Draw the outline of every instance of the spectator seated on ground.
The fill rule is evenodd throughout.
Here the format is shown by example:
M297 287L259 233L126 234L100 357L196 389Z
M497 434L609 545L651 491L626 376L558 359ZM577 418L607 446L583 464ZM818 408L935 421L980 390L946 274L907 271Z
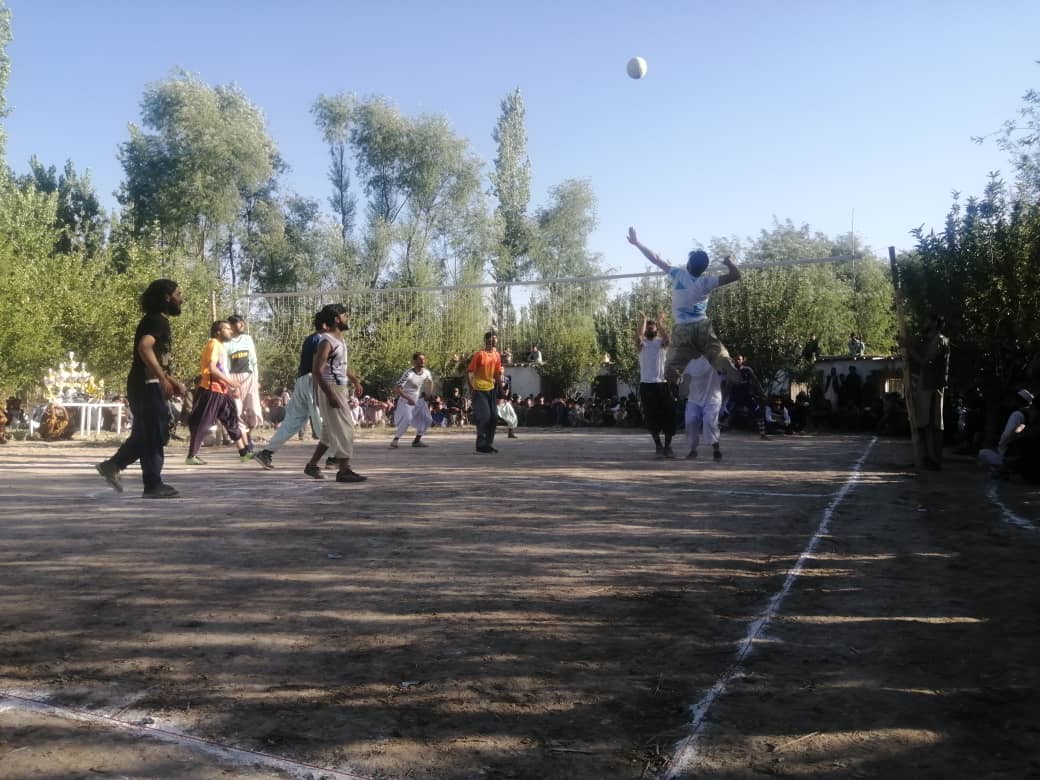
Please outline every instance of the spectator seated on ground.
M432 421L432 427L447 427L449 424L449 414L444 404L443 399L439 396L435 396L429 405Z
M792 433L792 424L790 415L787 408L783 405L781 397L773 395L764 410L765 429L767 434L788 434Z
M797 394L789 410L791 421L791 427L794 432L801 432L805 430L809 423L812 406L809 395L803 390Z
M982 465L991 467L998 472L1004 465L1009 447L1013 441L1025 431L1035 399L1030 390L1022 389L1016 392L1015 401L1015 407L1008 417L1001 435L995 449L989 448L980 450L978 454L978 462Z
M1016 427L1009 440L1003 462L996 475L1005 479L1016 473L1026 481L1033 484L1040 483L1040 399L1034 398L1025 413L1025 422Z

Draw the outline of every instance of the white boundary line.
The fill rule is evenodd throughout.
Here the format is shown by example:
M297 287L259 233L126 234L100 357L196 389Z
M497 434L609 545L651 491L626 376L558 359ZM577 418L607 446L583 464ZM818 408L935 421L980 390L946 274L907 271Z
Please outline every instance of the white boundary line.
M147 736L197 752L210 754L240 767L258 766L287 773L293 778L312 778L317 776L334 780L372 780L369 777L348 771L333 769L285 758L262 752L229 746L218 742L181 733L169 727L165 728L136 724L114 717L73 707L51 704L29 695L20 695L0 690L0 712L7 710L20 710L98 724L104 727L133 732L141 736Z
M674 492L685 493L704 493L726 495L805 498L826 498L834 496L834 492L822 493L805 493L705 488L678 488ZM546 483L546 489L561 486L592 489L605 492L630 492L631 484L624 484L614 485L602 482L597 478L591 477L587 480L552 480ZM660 484L647 483L648 487L655 489L667 487L673 483L670 481ZM507 477L499 480L498 484L508 483L511 479ZM513 481L527 483L530 479L524 478L518 478Z
M689 734L675 745L672 757L665 768L664 780L677 780L695 759L698 740L703 730L708 713L715 702L723 694L730 683L743 674L743 662L752 650L756 641L765 631L809 559L813 554L822 536L826 534L835 511L859 478L862 467L877 440L875 435L854 465L851 474L825 509L818 527L787 576L780 590L771 597L766 608L750 625L744 638L740 643L733 662L715 682L701 699L690 707Z
M1028 531L1036 532L1040 529L1026 518L1017 515L1013 512L1003 503L999 497L996 483L991 483L988 487L986 493L987 497L1000 509L1003 516L1003 520L1008 523Z

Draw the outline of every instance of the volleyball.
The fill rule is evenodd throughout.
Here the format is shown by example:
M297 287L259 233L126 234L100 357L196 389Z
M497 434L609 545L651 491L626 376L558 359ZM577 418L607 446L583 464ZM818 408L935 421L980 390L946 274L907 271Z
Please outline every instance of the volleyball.
M645 60L641 57L632 57L627 64L627 74L633 79L641 79L647 74L647 65Z

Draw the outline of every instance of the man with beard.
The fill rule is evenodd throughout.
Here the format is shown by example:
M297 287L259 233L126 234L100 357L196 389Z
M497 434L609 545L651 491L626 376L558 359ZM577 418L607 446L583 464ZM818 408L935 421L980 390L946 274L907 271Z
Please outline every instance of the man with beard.
M668 334L663 325L663 314L659 314L656 321L652 321L643 313L635 335L640 371L640 382L639 391L644 420L654 442L658 458L675 458L671 445L676 429L676 414L672 390L665 376L665 351L669 344ZM662 444L661 434L665 439Z
M144 488L143 498L174 498L179 496L178 490L162 481L164 450L169 435L167 399L185 393L185 385L170 375L172 336L169 318L180 314L184 296L177 282L169 279L158 279L149 284L139 300L144 314L135 332L133 360L127 382L127 394L133 418L133 425L129 436L112 457L96 466L97 471L118 493L123 491L119 473L136 461L140 461Z

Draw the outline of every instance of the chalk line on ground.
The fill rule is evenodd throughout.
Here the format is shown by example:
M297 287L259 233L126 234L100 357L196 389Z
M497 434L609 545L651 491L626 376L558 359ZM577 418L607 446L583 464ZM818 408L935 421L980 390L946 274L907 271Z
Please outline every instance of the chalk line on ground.
M1001 511L1003 520L1008 523L1016 526L1025 530L1036 532L1039 529L1029 520L1014 513L1003 503L999 496L996 483L991 483L987 489L986 494L990 501L996 505Z
M743 640L739 644L734 660L699 701L690 707L689 733L675 745L672 757L666 766L663 776L664 780L677 780L696 758L697 742L703 730L709 711L718 698L724 694L728 685L743 674L743 663L780 608L796 580L815 551L822 536L826 534L835 511L858 480L864 463L876 442L878 437L873 437L862 454L853 466L851 474L825 509L819 525L787 576L780 590L771 597L766 608L750 625Z
M49 703L40 699L41 693L23 691L19 693L0 691L0 712L7 710L20 710L91 723L112 729L135 733L140 736L148 736L195 751L209 754L240 767L253 767L258 766L287 773L294 778L321 777L331 780L373 780L369 777L347 770L337 770L266 753L227 745L215 741L193 736L176 731L172 726L160 727L134 723L112 716L77 708Z

